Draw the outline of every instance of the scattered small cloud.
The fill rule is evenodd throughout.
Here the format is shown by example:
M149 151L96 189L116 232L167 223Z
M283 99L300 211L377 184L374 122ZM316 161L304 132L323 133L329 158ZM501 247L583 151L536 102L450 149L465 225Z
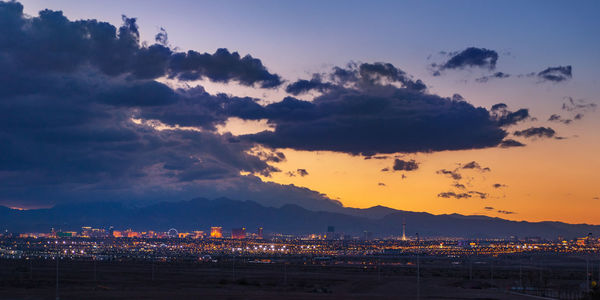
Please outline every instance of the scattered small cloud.
M488 167L481 167L476 161L472 161L468 163L467 163L462 166L462 169L470 169L479 170L483 172L488 172L492 170Z
M293 177L297 176L304 177L308 175L310 175L309 174L306 169L298 169L295 171L290 171L285 174L291 177Z
M466 187L466 186L457 182L456 181L453 185L453 187L460 189L465 189Z
M564 102L562 106L562 110L568 111L571 112L584 112L596 110L597 104L593 103L589 103L582 99L578 99L576 100L571 97L565 97L566 102Z
M494 210L494 208L489 206L484 207L485 210Z
M467 193L471 195L473 195L479 197L481 199L486 199L488 196L488 194L483 192L475 191L468 191Z
M503 148L518 147L522 147L526 145L522 143L512 139L507 139L502 141L501 140L499 147Z
M497 213L509 215L510 214L516 214L516 212L504 210L497 210Z
M470 194L466 193L445 192L444 192L440 193L437 196L441 198L453 198L458 199L469 198L473 197Z
M309 174L306 169L297 169L297 174L302 177L309 175Z
M387 172L391 170L387 167L380 170L383 172Z
M480 77L474 80L477 82L481 83L485 83L492 79L501 79L508 78L512 75L501 72L499 72L493 73L495 74Z
M412 171L418 169L418 163L414 160L407 160L407 161L400 159L395 159L393 167L394 172L395 171Z
M514 132L514 136L529 138L533 137L542 138L550 138L554 137L556 133L552 128L548 127L531 127L526 129Z
M484 48L470 47L458 53L450 53L451 57L444 63L440 65L434 64L431 66L437 69L433 76L441 76L440 71L450 69L463 69L469 67L474 67L485 68L491 70L495 69L499 54L496 51Z
M386 184L381 182L380 183L379 181L378 186L386 186Z
M459 173L458 172L445 169L441 169L436 172L438 174L448 175L450 177L455 180L459 180L462 179L462 175Z
M548 121L553 122L558 122L569 125L568 124L572 123L573 120L571 119L566 119L564 118L560 115L556 114L552 114L549 118ZM583 116L579 115L581 116L576 116L579 120Z
M496 184L493 184L493 187L497 189L500 188L506 187L506 185L498 183L494 183Z
M568 80L572 78L572 66L569 65L565 66L549 67L544 70L537 73L537 77L545 81L560 82Z
M491 113L491 118L497 122L499 126L509 126L528 119L531 119L528 109L520 109L516 111L509 110L507 105L503 103L497 103L492 106L490 111Z

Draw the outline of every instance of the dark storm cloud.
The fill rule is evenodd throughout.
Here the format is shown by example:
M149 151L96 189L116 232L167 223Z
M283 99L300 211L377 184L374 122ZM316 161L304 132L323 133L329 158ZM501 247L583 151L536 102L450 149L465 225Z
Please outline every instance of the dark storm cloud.
M140 46L135 19L123 18L124 25L118 30L110 24L91 20L71 22L59 12L42 11L38 17L24 17L21 4L0 2L0 124L0 200L35 206L76 201L141 201L188 200L197 196L214 197L225 196L240 199L254 200L272 206L294 203L308 208L335 209L341 205L323 195L307 189L264 182L252 175L241 177L240 172L268 175L278 170L267 163L285 160L283 153L266 151L262 154L252 154L255 144L245 142L228 133L220 134L215 131L216 125L224 123L229 116L224 106L256 100L208 94L200 87L176 91L152 78L174 73L171 65L174 54L166 46L166 36L157 44L148 47ZM236 63L237 55L218 50L219 55L202 56L210 67L201 62L194 71L214 80L234 80L246 84L273 85L267 74L255 76L257 70L264 70L257 60L242 58ZM168 129L175 125L197 127L193 130ZM167 128L158 131L156 126Z
M503 148L518 147L522 147L526 145L522 143L512 139L507 139L502 141L501 142L499 146L499 147Z
M499 56L496 51L483 48L470 47L452 56L447 62L443 63L440 67L441 70L448 69L460 69L468 67L477 67L486 68L491 70L495 68Z
M444 192L440 193L437 196L441 198L452 198L459 199L466 198L470 198L472 197L470 194L466 193L445 192Z
M280 102L262 106L255 101L239 101L226 105L226 109L231 115L247 119L266 119L275 127L275 131L267 131L241 137L274 148L291 148L305 150L326 150L371 156L378 153L413 152L421 152L483 148L497 146L507 133L501 126L508 126L526 118L529 114L526 109L515 112L506 110L492 116L486 109L472 106L461 97L446 98L424 92L419 88L414 87L419 81L411 81L405 73L388 64L364 64L348 69L336 68L332 76L336 85L312 101L305 101L289 97Z
M545 81L560 82L568 80L572 78L572 68L569 64L568 66L549 67L546 69L537 73L537 77Z
M32 71L69 72L91 66L110 76L129 75L137 79L154 79L165 75L183 80L193 80L205 78L218 82L236 81L245 85L259 85L265 88L281 86L282 80L278 75L270 73L260 60L248 55L242 57L236 52L230 52L226 49L218 49L214 54L202 53L191 50L186 53L176 52L167 46L167 35L163 29L157 36L156 43L146 47L140 43L138 29L135 18L123 17L123 25L117 28L108 23L95 20L70 21L59 11L43 10L35 18L28 18L23 15L23 6L16 2L0 3L0 19L4 20L2 26L0 50L19 68Z
M395 159L393 167L394 172L395 171L410 171L417 170L419 166L418 163L414 160L407 160Z
M526 129L518 131L515 131L514 134L516 136L528 138L533 137L544 138L549 138L554 137L556 132L551 128L549 127L531 127Z

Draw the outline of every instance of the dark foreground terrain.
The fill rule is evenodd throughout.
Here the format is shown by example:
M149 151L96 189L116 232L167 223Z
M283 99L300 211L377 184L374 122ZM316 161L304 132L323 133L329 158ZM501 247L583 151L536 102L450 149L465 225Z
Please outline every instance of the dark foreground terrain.
M325 260L300 258L272 261L265 260L258 262L251 258L222 257L209 262L193 261L167 261L159 259L155 262L147 261L78 261L63 259L59 261L59 299L308 299L416 299L420 292L420 299L535 299L530 296L517 294L523 292L533 295L564 299L580 299L585 296L586 261L578 258L475 258L467 260L425 257L419 260L420 290L417 290L417 270L414 257L396 258L347 259ZM0 261L0 299L56 299L56 263L53 259L41 260L10 259Z

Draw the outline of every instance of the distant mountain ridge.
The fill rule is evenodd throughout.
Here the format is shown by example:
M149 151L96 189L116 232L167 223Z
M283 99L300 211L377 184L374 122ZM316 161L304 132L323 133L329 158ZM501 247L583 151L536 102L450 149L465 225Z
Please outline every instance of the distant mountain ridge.
M244 227L253 233L257 227L263 227L266 232L273 232L301 234L326 232L327 226L335 226L336 232L358 235L366 231L372 232L377 236L401 235L403 219L406 221L406 235L413 236L417 233L423 237L503 238L513 236L537 236L545 238L555 238L559 236L570 238L584 236L591 232L596 236L600 235L600 225L570 224L559 222L519 222L484 216L466 216L457 214L437 215L421 212L402 211L381 206L377 206L366 209L344 208L338 212L312 211L293 204L288 204L278 208L264 206L252 201L240 201L222 198L212 200L198 198L189 201L175 202L163 202L143 207L129 207L120 203L112 202L79 203L58 205L52 208L21 211L0 206L0 229L15 232L48 232L52 228L66 230L78 230L83 226L104 227L113 226L118 229L125 229L166 231L170 228L176 228L181 231L206 230L213 226L222 226L226 232L233 228Z

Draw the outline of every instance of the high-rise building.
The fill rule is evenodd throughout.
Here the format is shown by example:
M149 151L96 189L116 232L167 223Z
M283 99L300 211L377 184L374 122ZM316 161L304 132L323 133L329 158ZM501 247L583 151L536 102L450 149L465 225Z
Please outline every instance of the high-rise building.
M246 228L236 228L232 229L232 236L230 236L234 239L242 239L246 238Z
M327 228L326 239L331 240L335 239L335 226L328 226Z
M211 227L211 231L210 236L212 238L222 238L223 236L222 231L222 227Z
M263 227L259 227L257 231L257 238L262 239L263 237Z
M406 241L407 239L405 234L406 224L405 220L403 217L402 232L402 241Z

